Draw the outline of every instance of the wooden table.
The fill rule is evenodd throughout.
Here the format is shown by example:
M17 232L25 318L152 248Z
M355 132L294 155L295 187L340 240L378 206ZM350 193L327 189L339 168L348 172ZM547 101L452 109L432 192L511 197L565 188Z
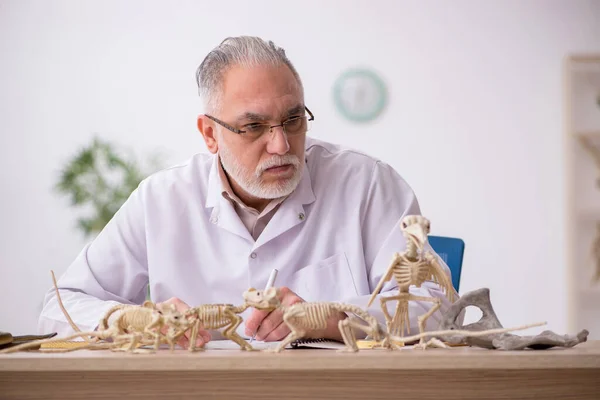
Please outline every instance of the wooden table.
M365 350L355 354L339 353L334 350L294 349L278 354L262 352L250 353L232 350L216 350L192 353L177 349L174 353L162 349L158 354L135 355L105 351L83 351L60 354L45 354L34 352L0 355L0 399L31 399L35 398L88 399L108 398L137 399L170 398L221 399L299 399L303 398L368 399L518 399L600 399L600 341L584 343L570 349L557 348L539 351L530 350L510 352L472 348L414 350L408 349L391 352L383 350Z

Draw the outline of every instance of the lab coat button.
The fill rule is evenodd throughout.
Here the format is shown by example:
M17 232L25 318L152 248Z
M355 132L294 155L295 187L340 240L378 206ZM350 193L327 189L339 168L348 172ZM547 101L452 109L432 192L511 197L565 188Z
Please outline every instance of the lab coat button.
M298 216L299 220L301 220L301 221L305 219L305 214L303 213L299 213Z
M210 220L211 223L216 224L218 222L218 218L216 217L212 217Z
M250 256L253 260L254 259L257 257L257 254L253 252L253 254L252 252Z

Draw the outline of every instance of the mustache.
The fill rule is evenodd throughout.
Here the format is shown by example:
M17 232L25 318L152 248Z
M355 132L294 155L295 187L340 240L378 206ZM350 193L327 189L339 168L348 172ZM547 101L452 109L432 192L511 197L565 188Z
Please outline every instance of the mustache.
M266 169L290 164L297 169L300 165L300 160L296 156L288 154L283 156L275 156L266 160L260 164L256 169L256 176L259 177Z

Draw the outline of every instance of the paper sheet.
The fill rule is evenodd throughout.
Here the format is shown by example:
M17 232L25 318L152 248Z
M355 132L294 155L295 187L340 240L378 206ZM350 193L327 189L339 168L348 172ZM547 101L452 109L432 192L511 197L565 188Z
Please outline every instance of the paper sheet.
M228 340L210 340L204 347L205 349L216 350L239 350L240 346L236 343L232 341ZM273 342L266 342L254 340L250 345L255 349L260 350L264 350L277 347L281 342L277 341Z

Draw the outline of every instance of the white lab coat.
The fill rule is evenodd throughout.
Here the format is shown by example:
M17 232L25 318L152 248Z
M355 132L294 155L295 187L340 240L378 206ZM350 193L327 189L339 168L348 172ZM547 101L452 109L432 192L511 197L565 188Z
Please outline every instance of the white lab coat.
M107 309L117 303L142 304L149 284L153 301L159 302L176 296L191 306L209 303L242 303L242 291L252 287L263 289L273 267L279 269L276 286L287 286L307 301L342 301L365 307L371 293L388 267L393 253L405 250L405 241L399 226L402 216L421 213L417 200L411 188L388 164L358 152L307 137L304 172L298 187L282 204L257 240L253 239L228 200L223 197L215 155L197 154L183 164L159 172L144 180L98 236L82 250L58 282L63 301L74 322L83 330L94 329ZM72 333L57 303L54 292L51 288L46 295L39 323L39 332ZM442 298L442 313L450 304L437 284L427 282L420 288L410 288L414 295ZM411 302L409 310L411 333L418 333L417 317L433 307L429 302ZM376 299L369 311L385 324L380 302ZM439 310L428 319L427 330L437 328L441 315ZM383 287L383 295L394 295L396 286L392 280ZM387 302L393 316L396 302ZM243 323L237 331L243 335ZM251 308L241 316L248 317Z

